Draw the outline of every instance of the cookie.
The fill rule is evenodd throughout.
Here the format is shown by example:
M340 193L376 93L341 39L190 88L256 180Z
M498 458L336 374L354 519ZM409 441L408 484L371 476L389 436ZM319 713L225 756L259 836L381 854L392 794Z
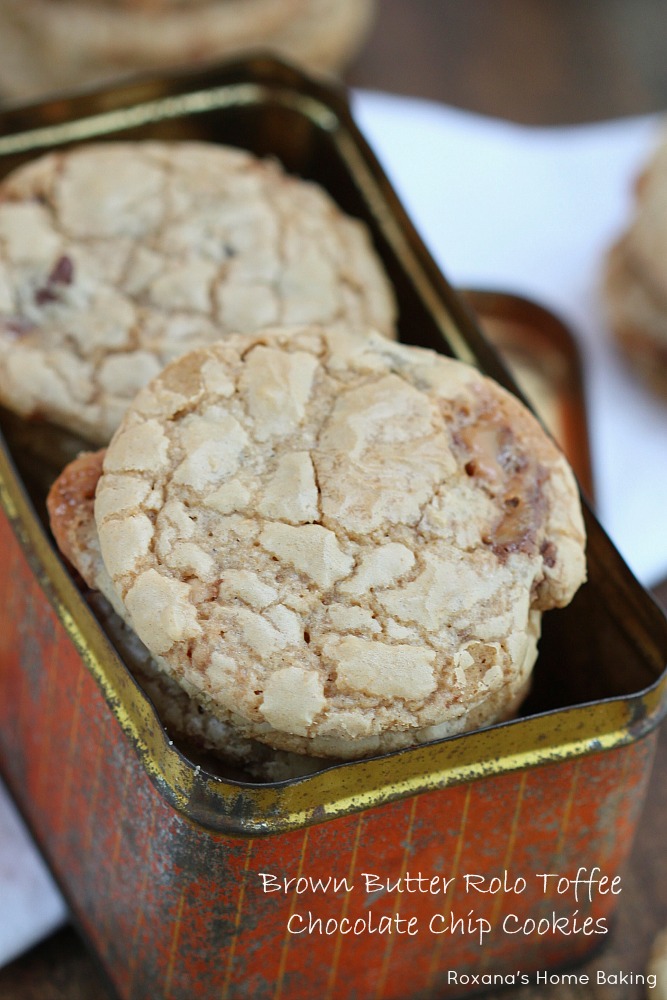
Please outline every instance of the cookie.
M667 270L664 265L664 256L667 251L667 227L664 222L667 211L667 132L665 132L639 176L634 187L634 210L625 236L626 250L634 262L634 266L642 272L646 281L663 302L667 302Z
M393 343L377 334L307 327L231 337L177 360L136 397L108 448L96 493L95 516L105 568L140 638L165 668L211 712L245 734L279 749L319 756L353 758L395 749L492 723L513 713L530 680L543 611L567 603L585 576L584 531L576 486L566 460L521 403L475 369L427 350Z
M667 299L663 302L657 292L648 282L630 253L626 240L621 239L611 248L606 257L603 286L605 303L611 331L621 352L639 377L659 395L667 398Z
M170 737L187 742L188 747L207 752L234 769L229 776L251 778L262 781L281 781L311 773L322 766L322 761L274 750L265 745L243 737L227 722L213 716L199 705L165 672L139 639L126 619L127 613L115 594L101 556L93 512L95 490L102 470L103 451L84 453L70 463L52 485L47 501L51 529L61 552L90 589L87 599L126 664L152 702Z
M175 357L233 331L257 330L276 323L371 323L392 337L395 315L393 292L362 223L343 214L320 186L286 175L275 162L262 161L243 151L212 144L147 142L95 144L50 154L18 169L0 185L0 402L24 417L40 416L101 445L107 442L136 391Z
M635 185L633 214L625 232L618 238L605 257L603 272L603 297L611 330L622 353L642 379L662 396L667 398L667 268L664 263L667 249L667 137L657 147Z
M375 8L375 0L58 0L0 0L0 88L6 96L23 99L85 84L111 82L140 70L170 70L179 66L192 66L250 51L266 50L294 61L317 73L339 72L353 57L371 29Z

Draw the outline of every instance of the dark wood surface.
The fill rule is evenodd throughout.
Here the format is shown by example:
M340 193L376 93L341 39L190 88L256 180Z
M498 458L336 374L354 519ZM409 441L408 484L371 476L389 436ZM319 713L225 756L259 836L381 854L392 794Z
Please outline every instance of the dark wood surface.
M351 85L435 99L467 109L533 124L582 122L667 109L667 19L663 0L390 0L378 0L379 12L372 36L346 77ZM628 870L624 876L624 890L614 930L606 949L581 970L643 970L654 933L667 923L667 852L664 832L667 827L667 730L663 729L646 805ZM0 1000L103 1000L108 991L96 966L72 927L67 927L0 972ZM632 1000L644 996L643 986L582 986L530 988L491 994L509 1000L531 1000L535 996L561 999L597 997L607 1000ZM667 610L667 580L655 593Z

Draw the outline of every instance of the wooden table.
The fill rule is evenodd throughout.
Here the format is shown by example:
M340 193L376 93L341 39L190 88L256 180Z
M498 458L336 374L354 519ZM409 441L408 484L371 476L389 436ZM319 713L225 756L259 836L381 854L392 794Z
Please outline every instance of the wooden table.
M346 78L351 85L431 98L472 110L534 125L582 122L667 109L667 30L663 0L496 0L378 0L379 11L374 32ZM667 827L667 731L664 726L647 801L628 870L624 874L622 899L612 937L604 951L579 971L626 971L642 972L655 930L667 924L667 854L664 831ZM0 972L0 1000L100 1000L108 995L102 976L74 930L67 927ZM531 1000L536 996L562 1000L599 997L605 1000L637 1000L645 994L642 986L593 986L509 989L489 996L513 1000ZM656 590L656 595L667 610L667 581Z

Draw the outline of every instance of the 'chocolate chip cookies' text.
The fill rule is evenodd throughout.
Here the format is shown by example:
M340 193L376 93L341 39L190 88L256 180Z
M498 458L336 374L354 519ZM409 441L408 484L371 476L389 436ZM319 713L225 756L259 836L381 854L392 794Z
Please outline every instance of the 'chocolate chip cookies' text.
M435 935L466 936L475 939L481 946L494 931L510 935L602 935L608 932L607 918L580 911L579 904L593 903L598 896L617 895L622 891L620 876L609 876L596 866L589 868L581 866L572 876L554 872L539 872L528 877L505 871L492 877L471 872L449 876L408 871L393 877L371 872L361 872L353 879L347 876L301 874L288 876L264 872L257 873L264 894L278 893L300 897L304 903L321 895L339 897L343 903L340 915L319 916L315 909L300 909L295 905L286 923L289 934L332 935L390 934L414 936L422 931ZM559 904L577 904L573 911L546 913L538 919L502 910L494 921L487 915L481 916L470 904L477 897L502 895L519 896L529 889ZM415 894L450 897L446 904L427 918L400 911L399 904L403 902L409 907L409 897ZM371 906L387 896L395 897L393 911L378 913ZM349 896L363 894L363 912L355 915L348 911Z

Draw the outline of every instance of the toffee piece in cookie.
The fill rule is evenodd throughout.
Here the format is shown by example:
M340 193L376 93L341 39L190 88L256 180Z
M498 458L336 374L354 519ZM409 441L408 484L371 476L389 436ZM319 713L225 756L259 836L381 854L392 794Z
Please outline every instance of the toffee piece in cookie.
M163 667L216 716L276 748L321 756L354 758L456 733L509 717L525 693L536 654L542 611L567 604L585 576L584 531L576 486L565 459L532 416L514 397L472 368L427 350L395 344L376 334L306 327L233 337L177 360L137 396L108 448L96 493L95 516L105 568L135 630Z
M210 143L100 143L48 155L21 167L0 184L0 402L24 416L40 416L99 444L108 441L131 398L170 360L233 331L257 330L276 323L371 323L392 337L394 326L394 297L363 223L344 215L320 186L286 175L276 163L260 160L243 151Z

